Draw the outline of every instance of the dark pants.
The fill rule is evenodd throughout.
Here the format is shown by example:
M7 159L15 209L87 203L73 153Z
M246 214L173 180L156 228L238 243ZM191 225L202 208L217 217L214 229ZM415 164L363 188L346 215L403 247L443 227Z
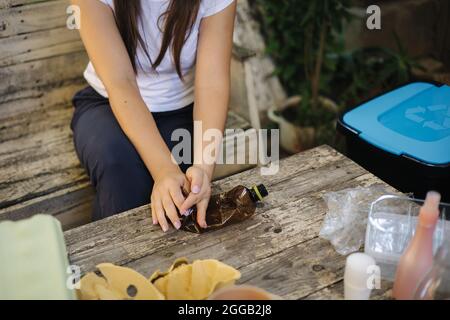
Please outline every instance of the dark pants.
M153 186L153 180L148 170L134 147L120 127L111 109L108 99L100 95L90 86L77 93L73 99L75 110L71 125L74 136L75 149L80 160L87 172L96 191L96 195L93 212L93 219L98 220L151 202L150 197ZM175 129L182 128L189 130L192 138L193 126L193 104L180 110L156 113L152 113L160 133L170 150L179 142L171 140L171 134ZM191 164L183 164L179 166L185 172Z

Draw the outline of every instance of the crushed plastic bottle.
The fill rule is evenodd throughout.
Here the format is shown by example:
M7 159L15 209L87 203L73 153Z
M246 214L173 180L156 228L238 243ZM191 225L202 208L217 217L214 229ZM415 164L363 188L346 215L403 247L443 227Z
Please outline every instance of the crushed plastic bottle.
M189 232L198 233L202 233L222 228L226 226L244 221L254 215L256 208L256 203L263 200L264 197L268 196L268 192L265 186L262 184L251 188L247 188L240 185L225 193L214 195L210 199L207 211L206 218L207 228L200 227L197 222L197 212L195 208L191 208L189 214L187 216L181 217L182 224L181 229Z

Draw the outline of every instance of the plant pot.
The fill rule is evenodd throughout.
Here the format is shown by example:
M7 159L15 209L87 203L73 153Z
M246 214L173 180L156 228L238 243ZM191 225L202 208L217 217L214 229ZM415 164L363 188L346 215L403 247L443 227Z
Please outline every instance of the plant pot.
M280 146L286 151L293 154L312 148L315 144L317 131L316 127L310 126L299 126L295 124L281 115L278 115L276 111L280 112L290 107L294 107L303 101L301 96L293 96L286 100L280 108L272 108L268 110L268 118L279 125L280 133ZM319 97L321 107L337 114L338 110L336 103L329 99L324 97Z

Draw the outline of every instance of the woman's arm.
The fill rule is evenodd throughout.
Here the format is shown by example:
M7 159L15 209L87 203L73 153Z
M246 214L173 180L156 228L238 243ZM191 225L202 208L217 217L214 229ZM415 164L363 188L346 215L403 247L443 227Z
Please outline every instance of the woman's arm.
M236 9L236 1L234 3L218 14L205 18L201 22L197 55L195 90L194 120L201 123L202 130L201 135L207 130L212 129L218 130L223 134L228 109L230 90L230 67L233 39L234 24ZM205 147L212 142L194 137L194 166L189 169L186 174L191 184L191 193L182 206L183 211L197 204L198 222L201 226L206 227L205 215L211 191L210 184L214 169L214 164L204 160ZM215 140L215 154L218 153L221 141ZM200 132L194 132L195 136Z
M154 190L152 194L152 215L154 224L159 222L164 231L168 230L168 226L165 213L176 227L180 224L174 204L180 208L184 200L181 189L186 183L184 175L176 164L171 159L171 154L160 134L153 118L142 98L136 81L136 77L129 57L115 22L113 11L106 5L99 1L85 0L72 0L73 4L79 6L81 14L81 26L80 33L85 47L97 73L107 90L112 110L122 129L135 147L152 176L155 182Z

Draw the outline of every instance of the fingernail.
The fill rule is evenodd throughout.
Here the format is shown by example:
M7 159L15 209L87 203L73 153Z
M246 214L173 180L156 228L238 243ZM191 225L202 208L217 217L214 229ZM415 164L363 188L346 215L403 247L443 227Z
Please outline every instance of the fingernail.
M200 187L199 186L195 186L192 188L192 192L195 194L199 193L200 191Z
M181 223L178 221L176 221L174 225L177 230L181 228Z
M206 222L203 222L202 225L203 228L207 228L207 226Z
M163 225L162 228L163 232L167 232L168 230L168 226L167 225Z
M157 225L157 221L153 220L153 225Z

